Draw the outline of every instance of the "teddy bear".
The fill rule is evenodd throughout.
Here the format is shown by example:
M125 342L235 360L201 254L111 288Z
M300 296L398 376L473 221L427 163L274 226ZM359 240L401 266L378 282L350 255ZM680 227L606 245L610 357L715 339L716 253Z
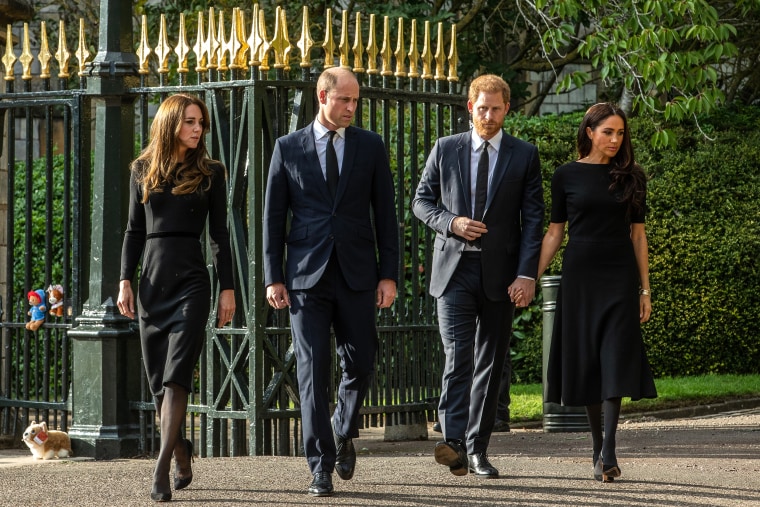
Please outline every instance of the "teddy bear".
M30 425L24 432L22 437L23 441L30 449L35 459L51 459L55 457L60 458L70 457L72 453L70 436L65 432L54 430L48 430L46 423L32 421Z
M64 317L64 308L63 304L64 292L62 285L50 285L47 289L47 293L49 305L48 314L58 317Z
M45 292L41 289L36 289L38 290L29 291L27 295L29 303L31 307L28 313L30 320L25 327L31 331L36 331L41 327L45 320L45 313L47 310L45 300Z

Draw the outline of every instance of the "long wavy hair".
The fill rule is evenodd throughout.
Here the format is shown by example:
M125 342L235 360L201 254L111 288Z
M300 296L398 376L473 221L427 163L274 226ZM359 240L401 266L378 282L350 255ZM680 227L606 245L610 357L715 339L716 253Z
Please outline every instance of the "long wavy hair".
M624 128L624 135L619 149L614 158L610 161L612 181L608 190L619 197L620 202L628 203L628 217L634 211L639 211L643 210L646 192L646 176L642 168L635 161L631 138L626 116L623 110L613 103L598 103L588 109L579 127L577 137L577 149L580 160L589 155L592 147L592 142L585 129L595 130L604 120L613 115L618 116L623 120Z
M137 173L137 180L142 186L142 202L146 203L151 192L162 192L166 184L172 185L171 193L177 195L192 194L200 189L209 190L213 171L209 167L209 159L204 136L209 130L209 114L205 103L197 97L187 94L175 94L165 99L161 104L153 120L150 130L150 142L133 163L131 169ZM178 138L182 125L186 108L194 104L201 109L203 131L196 149L188 149L183 160L179 160L179 143Z

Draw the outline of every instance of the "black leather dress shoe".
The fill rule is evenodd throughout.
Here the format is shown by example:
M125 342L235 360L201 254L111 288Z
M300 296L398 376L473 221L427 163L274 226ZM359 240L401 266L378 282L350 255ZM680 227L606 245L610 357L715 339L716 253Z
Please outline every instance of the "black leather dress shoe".
M478 453L474 454L468 455L469 467L469 471L479 477L490 478L497 478L499 474L498 470L490 463L486 454L484 453Z
M314 476L313 480L308 489L309 496L321 497L326 496L332 496L334 489L333 487L331 474L327 472L316 472Z
M441 425L439 421L437 421L433 424L432 429L435 432L442 433L442 429Z
M353 477L356 463L356 454L354 445L352 439L340 437L336 435L335 437L336 449L337 453L336 455L335 470L339 477L344 480L349 480Z
M451 473L458 476L462 476L468 474L468 462L466 452L459 441L442 441L437 443L434 452L436 462L449 467Z
M508 422L506 421L500 420L496 420L492 430L492 432L510 432L510 426Z

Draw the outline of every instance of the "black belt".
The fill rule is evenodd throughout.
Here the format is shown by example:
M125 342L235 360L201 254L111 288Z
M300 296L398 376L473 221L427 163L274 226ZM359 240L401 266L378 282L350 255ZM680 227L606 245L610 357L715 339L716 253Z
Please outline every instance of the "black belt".
M160 232L150 233L146 235L146 239L162 238L171 237L183 237L196 239L200 240L198 234L189 232L175 231L167 231L165 232Z

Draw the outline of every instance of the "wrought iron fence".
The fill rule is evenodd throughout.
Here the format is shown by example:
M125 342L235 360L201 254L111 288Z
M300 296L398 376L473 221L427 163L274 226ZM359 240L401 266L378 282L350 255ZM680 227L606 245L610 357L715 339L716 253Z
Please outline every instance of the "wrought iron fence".
M160 16L158 42L151 46L147 19L143 16L135 68L137 78L126 93L135 99L136 134L143 146L147 141L151 109L165 97L179 91L201 95L209 107L212 128L208 142L212 156L222 161L230 171L228 198L232 247L235 259L238 310L231 327L216 330L210 315L205 348L197 369L197 383L188 412L188 429L202 455L297 454L300 448L299 401L287 313L270 309L264 299L261 246L264 186L275 138L307 125L315 116L315 82L320 69L338 65L354 69L362 85L356 123L383 136L395 176L401 250L399 295L392 308L379 313L380 344L375 379L362 411L365 426L404 424L434 417L443 361L432 302L426 291L432 237L410 212L409 204L427 155L436 137L468 129L465 97L459 91L455 29L425 22L420 44L415 21L397 20L394 51L389 17L382 18L382 38L377 37L375 16L334 19L328 8L320 57L312 60L313 47L308 10L303 9L298 62L294 62L285 11L277 7L272 39L268 38L265 12L255 4L249 12L234 8L227 21L224 11L199 12L193 22L197 38L189 44L185 17L180 15L175 45L170 44L166 17ZM0 95L0 110L9 120L20 115L44 118L42 132L53 133L50 117L63 118L63 190L45 186L47 219L56 200L64 200L63 230L45 229L45 245L62 242L62 281L69 294L71 314L58 321L48 320L37 333L24 329L26 306L13 266L24 266L24 288L33 283L30 235L34 234L28 177L26 195L15 192L15 181L34 167L29 131L24 156L17 156L9 142L6 156L9 181L7 230L10 238L23 227L27 238L22 260L9 245L7 256L6 311L2 319L3 354L0 400L4 434L11 431L8 422L18 413L21 425L33 417L65 428L70 414L67 330L76 325L85 291L80 277L86 276L92 199L89 193L92 178L90 120L93 101L99 94L88 89L87 65L90 58L84 24L79 24L78 89L68 89L69 59L64 25L59 25L59 45L54 55L59 69L58 91L51 91L50 61L45 25L41 25L41 45L35 57L28 48L28 37L21 42L22 81L41 80L43 91L15 91L15 52L9 43L3 58L7 91ZM143 382L141 399L130 400L130 407L140 414L142 451L152 454L155 432L152 400ZM48 133L46 151L38 157L50 168L54 149ZM24 222L14 214L12 202L25 200ZM49 267L45 267L44 284L56 282ZM41 71L37 77L30 70L35 60ZM338 45L334 41L333 28L340 32ZM336 383L341 372L332 364ZM355 43L348 47L350 29Z

